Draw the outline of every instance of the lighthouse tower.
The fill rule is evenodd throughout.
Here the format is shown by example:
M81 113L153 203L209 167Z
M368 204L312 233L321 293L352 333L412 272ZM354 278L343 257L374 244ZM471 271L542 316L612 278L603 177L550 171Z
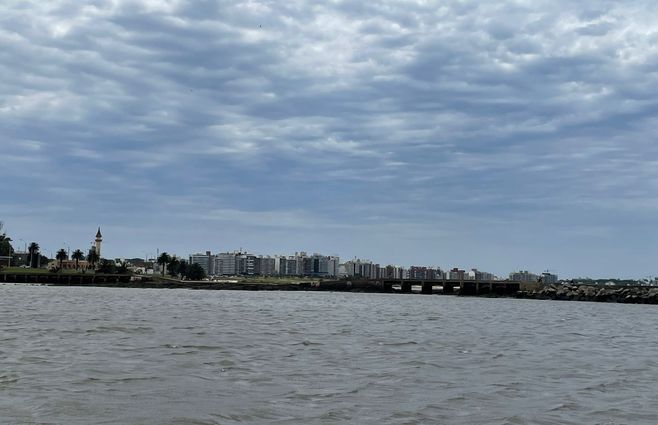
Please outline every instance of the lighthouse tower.
M99 259L101 256L101 252L102 236L101 231L99 226L95 239L95 246L96 254L97 252Z

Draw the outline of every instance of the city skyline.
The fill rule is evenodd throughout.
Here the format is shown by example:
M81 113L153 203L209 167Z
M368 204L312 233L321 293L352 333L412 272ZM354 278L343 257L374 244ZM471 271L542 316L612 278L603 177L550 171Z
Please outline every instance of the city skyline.
M0 216L15 244L38 241L44 249L86 248L94 243L90 230L102 226L104 257L141 256L156 249L186 255L207 247L218 250L243 248L266 253L305 251L371 258L382 264L420 264L482 269L503 276L513 270L554 270L562 277L645 277L655 275L658 242L658 152L654 124L658 86L655 6L643 0L571 3L565 0L529 2L395 2L391 1L314 3L293 1L275 5L269 2L99 1L93 5L63 0L48 2L8 2L0 5L0 61L2 184L0 188Z
M134 259L157 262L162 254L170 258L176 258L201 265L208 275L258 274L262 275L305 276L309 270L314 269L310 274L316 276L360 276L364 273L371 278L379 278L387 273L404 278L413 278L414 272L424 276L440 276L438 277L423 277L422 279L439 279L442 274L452 279L482 280L507 279L518 281L534 281L542 277L554 283L558 280L557 269L536 270L530 271L521 267L505 273L493 273L472 265L468 266L417 262L405 264L397 262L380 263L367 257L357 256L346 258L335 253L327 255L316 251L298 251L285 253L279 252L273 253L253 252L242 247L234 249L195 251L184 254L157 249L153 252L143 251L144 255L125 255L98 257L123 262ZM101 252L102 235L100 225L88 250L96 253ZM20 237L18 241L24 244L22 251L20 243L13 242L15 254L27 254L27 242ZM53 259L53 250L35 242L31 244L36 243L41 254ZM71 247L67 242L60 249L69 261ZM303 263L303 259L320 260L315 266ZM571 278L592 278L592 276L580 275L562 278L567 280ZM290 273L290 265L285 264L285 260L297 262ZM5 236L12 238L4 232L4 223L0 221L0 231ZM642 276L639 280L652 280L652 276ZM624 278L620 276L607 276L606 278ZM230 264L222 265L227 259ZM242 260L243 266L237 265Z

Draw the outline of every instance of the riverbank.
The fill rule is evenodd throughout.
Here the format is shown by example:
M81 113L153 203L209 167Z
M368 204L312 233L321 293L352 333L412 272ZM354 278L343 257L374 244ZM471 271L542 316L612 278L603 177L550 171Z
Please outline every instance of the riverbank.
M646 304L658 304L658 287L606 287L586 285L552 285L540 288L532 285L522 286L520 290L509 292L483 291L478 292L465 285L462 289L455 287L453 292L446 292L439 288L412 291L410 286L403 288L384 281L351 280L335 280L331 281L294 279L279 279L231 280L215 282L211 281L186 281L160 276L146 276L87 274L26 274L0 273L0 282L24 284L35 284L55 286L80 286L163 289L217 290L260 291L313 291L379 293L422 293L426 294L534 299L551 300Z
M86 273L63 273L43 272L43 269L32 273L24 272L19 273L11 272L0 272L0 282L9 283L23 283L40 284L63 285L84 285L93 286L103 284L120 284L130 286L132 276L128 274L116 274Z
M13 283L39 284L54 286L82 286L163 289L219 290L270 291L324 291L347 292L367 292L390 293L395 292L390 285L385 285L379 282L368 282L301 280L294 281L274 279L270 281L259 279L255 281L226 281L222 282L204 281L186 281L158 276L142 277L135 279L128 275L78 275L40 274L28 275L0 274L0 282Z

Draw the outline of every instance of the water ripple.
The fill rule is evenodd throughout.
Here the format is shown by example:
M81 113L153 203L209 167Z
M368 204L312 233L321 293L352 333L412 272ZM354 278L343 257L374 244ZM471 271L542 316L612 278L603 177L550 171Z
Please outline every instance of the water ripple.
M0 363L0 423L110 424L121 423L158 424L428 424L658 424L658 362L656 358L658 311L654 306L423 296L409 295L282 292L220 292L0 285Z

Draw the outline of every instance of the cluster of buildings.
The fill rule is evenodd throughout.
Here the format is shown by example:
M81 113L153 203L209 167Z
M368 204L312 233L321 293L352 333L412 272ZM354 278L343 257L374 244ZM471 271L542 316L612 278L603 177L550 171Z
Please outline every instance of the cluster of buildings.
M257 255L241 250L230 252L222 252L214 254L210 251L189 255L189 264L198 264L205 272L207 276L275 276L333 278L349 277L371 279L429 280L478 281L491 281L500 279L494 274L473 269L467 271L456 267L446 272L439 267L411 266L407 268L391 265L382 266L369 260L355 258L341 263L339 256L315 253L297 252L293 255L279 255L271 256ZM509 274L509 280L528 283L539 282L546 284L553 284L558 282L558 276L545 271L541 276L523 270ZM155 259L151 260L135 258L123 260L122 263L128 264L131 271L140 274L150 274L161 271ZM86 258L72 259L68 257L63 261L54 260L50 262L49 267L60 267L64 269L85 269L90 267ZM90 252L94 251L100 259L102 244L102 235L99 227L95 237L95 244L91 247ZM24 256L30 255L24 252Z
M304 252L297 252L293 255L285 255L265 256L252 254L242 250L212 254L210 251L189 255L189 263L201 265L207 276L286 276L340 278L347 277L374 279L480 281L492 281L501 279L493 274L475 269L467 270L456 268L444 272L440 267L413 266L407 268L391 265L382 266L369 260L355 258L342 263L337 255L308 254ZM515 282L553 284L558 283L558 276L548 271L538 275L525 270L510 273L508 279ZM161 271L156 259L140 258L122 260L132 272L140 274L150 274ZM86 259L72 260L67 253L66 259L61 261L54 260L49 263L49 267L60 267L64 269L85 269L91 266ZM0 262L5 261L9 264L31 264L31 253L14 253L12 257L0 257ZM89 254L94 252L100 260L102 244L102 234L99 226ZM643 283L658 286L658 277Z
M338 277L340 260L338 256L327 256L315 253L310 255L305 252L299 252L289 256L267 256L251 254L244 251L243 250L213 254L210 251L189 255L189 264L198 263L209 276L259 275L264 276L301 276L324 277Z
M293 255L277 255L273 256L255 255L242 250L230 252L222 252L214 254L210 251L189 255L189 263L199 264L204 270L208 276L235 276L239 275L256 276L294 276L335 278L348 277L376 279L446 280L463 280L486 281L499 280L494 274L475 269L467 270L454 268L446 272L437 267L413 266L406 268L391 265L383 266L372 261L355 258L341 263L340 258L335 255L325 255L317 253L309 254L305 252L297 252ZM509 279L521 282L532 282L557 283L557 275L544 272L541 276L525 271L510 273Z
M547 271L542 273L541 275L537 275L526 270L521 270L521 271L510 273L509 280L527 283L540 282L543 284L556 284L558 281L558 276Z
M368 279L455 280L490 281L500 279L494 274L473 269L467 271L456 267L446 272L437 267L413 266L406 268L391 265L383 266L372 261L355 258L341 263L338 255L324 255L316 253L297 252L293 255L284 255L266 256L252 254L242 250L230 252L222 252L214 254L210 251L189 255L189 264L196 263L203 268L207 276L284 276L340 278L345 277L364 278ZM557 283L558 279L557 275L546 272L538 275L522 270L509 274L509 280L521 282L552 284ZM160 269L155 261L132 259L126 261L134 273L149 274ZM69 259L67 254L67 259L62 261L52 261L50 265L65 268L89 268L88 262L84 259L75 260ZM91 248L100 258L102 245L102 235L99 227L95 237L95 243Z

